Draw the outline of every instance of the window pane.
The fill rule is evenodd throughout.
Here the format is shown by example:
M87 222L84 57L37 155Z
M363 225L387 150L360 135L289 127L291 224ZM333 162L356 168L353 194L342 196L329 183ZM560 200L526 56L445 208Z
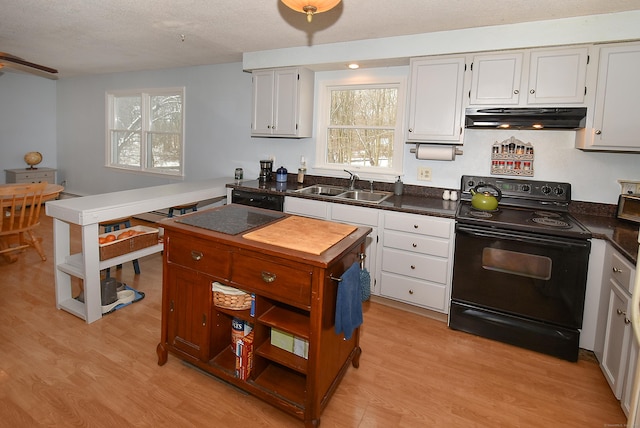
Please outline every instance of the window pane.
M161 169L165 172L170 172L179 173L182 161L182 153L181 138L179 134L157 133L148 133L149 147L151 154L148 161L149 163L148 168Z
M112 131L112 163L119 165L141 167L141 132L119 131Z
M169 132L179 132L182 128L182 100L180 95L158 95L150 97L150 119L151 123L150 128L151 131Z
M127 96L125 97L114 97L114 121L113 128L119 129L138 130L142 129L141 112L141 96Z
M389 127L394 128L396 124L398 89L394 88L374 88L370 89L331 90L330 125L346 125L366 127Z
M373 129L351 128L333 128L328 130L327 153L327 163L354 166L392 167L392 163L394 135L394 129Z

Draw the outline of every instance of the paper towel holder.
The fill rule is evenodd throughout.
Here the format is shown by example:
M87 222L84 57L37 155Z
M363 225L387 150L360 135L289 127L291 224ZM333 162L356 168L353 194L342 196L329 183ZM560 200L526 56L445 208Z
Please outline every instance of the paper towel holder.
M456 146L451 145L435 144L430 144L416 143L415 147L410 149L410 153L415 154L418 158L418 149L420 146L424 146L438 148L450 148L452 151L452 159L445 159L448 160L455 160L455 156L463 155L463 150ZM432 159L435 160L444 160L442 159Z

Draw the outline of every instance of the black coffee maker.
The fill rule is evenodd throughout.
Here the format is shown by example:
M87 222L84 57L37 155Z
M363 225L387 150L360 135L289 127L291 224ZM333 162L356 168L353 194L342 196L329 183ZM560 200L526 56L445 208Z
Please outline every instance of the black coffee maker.
M272 181L273 165L273 161L271 160L261 160L260 163L260 168L259 181L264 182Z

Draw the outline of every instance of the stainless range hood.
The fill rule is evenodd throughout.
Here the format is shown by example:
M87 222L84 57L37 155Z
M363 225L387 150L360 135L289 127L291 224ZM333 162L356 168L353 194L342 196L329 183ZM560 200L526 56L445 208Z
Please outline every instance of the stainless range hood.
M550 108L543 107L539 108L467 108L465 111L465 128L508 129L547 129L551 130L584 128L587 108Z

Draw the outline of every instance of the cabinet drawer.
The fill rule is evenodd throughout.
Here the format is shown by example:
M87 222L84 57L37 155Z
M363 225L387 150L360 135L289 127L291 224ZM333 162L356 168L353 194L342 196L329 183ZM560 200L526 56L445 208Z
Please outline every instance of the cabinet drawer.
M444 219L439 219L427 216L397 213L385 213L385 229L389 229L394 230L433 236L443 238L449 238L451 235L451 225L452 221Z
M376 227L378 226L378 210L374 209L338 204L332 204L332 220L352 224L358 224Z
M238 253L233 253L233 264L232 281L237 288L254 291L258 294L277 299L283 302L304 308L310 308L312 273L311 269L303 266L294 267Z
M167 251L168 261L189 268L220 278L228 279L230 275L230 269L231 257L230 252L227 247L206 240L180 235L170 235L167 238L167 245L163 251Z
M410 276L418 279L445 284L447 283L448 260L444 259L391 249L384 247L382 258L382 270L402 275Z
M446 287L442 285L423 282L415 279L398 276L384 272L381 274L381 295L403 301L408 303L430 308L447 313L446 298Z
M384 246L401 250L414 252L423 254L427 254L446 258L449 254L449 240L414 234L410 234L392 231L386 231L384 235Z
M634 274L635 270L632 265L625 260L621 255L616 252L612 253L611 263L612 269L610 275L623 289L627 290L631 293L633 293L633 283L635 279Z
M322 219L328 219L328 210L329 204L325 202L292 197L286 197L285 200L284 211L288 213Z

